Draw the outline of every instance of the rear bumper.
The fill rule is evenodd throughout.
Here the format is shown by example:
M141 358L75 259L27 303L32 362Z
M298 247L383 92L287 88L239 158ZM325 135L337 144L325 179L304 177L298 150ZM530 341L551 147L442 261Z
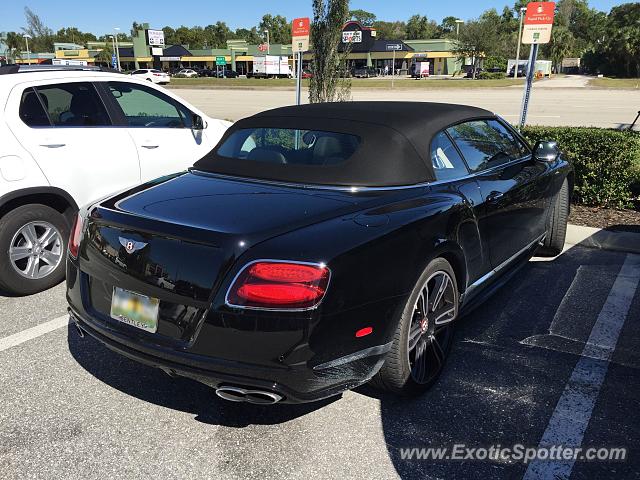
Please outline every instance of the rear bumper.
M222 359L196 357L191 354L166 350L161 347L135 344L122 335L102 327L97 323L81 315L70 306L68 311L72 321L84 332L97 340L113 351L142 364L161 369L171 376L179 376L189 378L215 388L223 386L248 387L277 393L283 397L282 403L304 403L316 401L336 395L366 382L380 369L391 344L369 348L312 368L305 366L299 366L292 368L274 369L226 361Z

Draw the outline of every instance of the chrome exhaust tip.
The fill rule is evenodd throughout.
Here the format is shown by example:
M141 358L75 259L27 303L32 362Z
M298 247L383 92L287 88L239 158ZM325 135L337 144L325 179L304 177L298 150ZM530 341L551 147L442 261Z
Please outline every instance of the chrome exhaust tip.
M273 392L251 389L247 389L238 387L224 386L215 390L216 394L223 399L234 402L243 402L262 405L269 405L274 404L280 401L284 398L283 396Z

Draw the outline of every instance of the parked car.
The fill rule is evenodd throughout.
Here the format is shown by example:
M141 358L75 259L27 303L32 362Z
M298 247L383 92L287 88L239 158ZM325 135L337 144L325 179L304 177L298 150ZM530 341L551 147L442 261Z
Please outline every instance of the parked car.
M218 76L216 70L208 68L193 68L193 69L197 74L200 77L209 77L209 78Z
M469 67L466 72L465 77L466 78L474 78L474 71L475 73L475 78L478 78L479 74L484 71L481 67L477 67L473 68L474 67Z
M377 77L378 75L377 71L375 68L371 67L362 67L358 68L355 68L354 73L354 77L361 78Z
M518 64L517 69L518 67L517 73L518 77L525 77L527 74L527 65L525 64ZM516 66L514 64L509 71L509 76L513 78L515 74L515 70Z
M79 329L126 356L175 375L193 378L214 387L222 399L255 403L306 402L328 397L371 380L375 386L403 395L421 394L437 379L452 345L454 322L507 281L536 251L553 255L562 251L574 171L552 142L540 142L532 149L518 132L496 115L480 108L434 103L372 101L316 104L268 110L231 125L215 149L200 160L189 171L142 185L94 204L78 213L70 242L66 283L71 316Z
M177 72L177 75L183 76L188 78L192 78L197 77L199 76L197 72L195 70L191 69L181 69L181 70Z
M306 70L306 69L302 71L301 79L309 79L313 78L313 74L310 70Z
M170 83L170 76L166 73L156 69L139 69L130 73L130 75L146 80L153 83L162 84L166 84Z
M97 69L77 67L32 68L8 66L0 69L0 175L0 289L17 294L34 293L58 283L64 276L64 260L70 227L78 207L98 198L158 177L185 169L213 148L229 124L209 117L179 97L137 76L127 76L117 73L103 73Z
M216 74L218 78L236 78L239 76L237 72L229 69L223 69L225 70L221 70Z

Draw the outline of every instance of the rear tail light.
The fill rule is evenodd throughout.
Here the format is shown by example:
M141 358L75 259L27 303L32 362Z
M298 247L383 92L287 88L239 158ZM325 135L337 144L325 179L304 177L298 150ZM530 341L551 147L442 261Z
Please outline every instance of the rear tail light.
M304 310L316 307L325 295L330 277L330 271L326 265L281 261L256 261L244 267L235 279L228 292L226 301L228 305L243 308L285 310Z
M73 227L72 227L68 246L69 250L69 254L74 258L78 257L80 242L82 236L83 224L84 221L82 216L79 214L77 214L74 221Z
M157 73L153 73L154 76L163 76L163 74Z

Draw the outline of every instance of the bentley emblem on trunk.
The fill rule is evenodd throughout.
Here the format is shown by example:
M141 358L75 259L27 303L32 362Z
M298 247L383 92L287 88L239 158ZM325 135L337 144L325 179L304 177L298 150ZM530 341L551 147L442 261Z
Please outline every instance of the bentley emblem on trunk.
M130 254L143 248L147 245L147 243L134 241L132 240L121 237L119 237L119 240L121 244L125 248L126 252Z

